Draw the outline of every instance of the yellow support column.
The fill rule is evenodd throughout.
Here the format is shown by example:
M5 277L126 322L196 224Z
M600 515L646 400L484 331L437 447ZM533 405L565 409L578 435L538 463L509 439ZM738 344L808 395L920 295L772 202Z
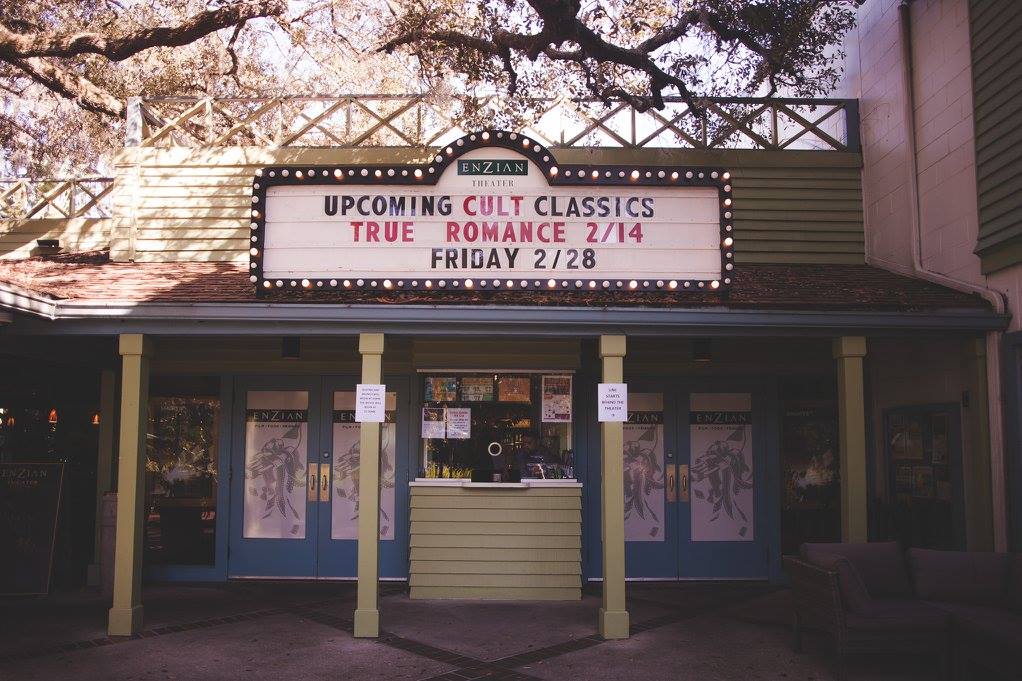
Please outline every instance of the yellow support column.
M624 500L623 461L623 422L602 422L601 427L602 490L602 524L603 588L602 603L599 613L599 632L605 639L623 639L629 637L629 615L626 608L625 581ZM626 337L622 335L600 336L599 349L602 362L602 383L623 383L623 361L626 351Z
M113 473L115 425L116 421L114 412L116 407L116 372L112 369L105 369L101 371L100 384L100 398L96 489L96 521L93 559L87 570L87 583L91 586L100 585L100 565L101 551L100 540L102 529L102 509L104 494L111 490Z
M866 468L866 445L863 358L866 354L866 338L859 336L847 336L833 339L833 356L837 363L838 395L839 445L841 496L842 539L846 542L864 542L868 541L867 506L868 498Z
M992 498L990 416L988 395L986 341L983 337L967 340L964 346L966 367L970 387L971 403L964 413L969 435L969 445L964 465L964 494L966 526L966 546L969 551L994 551L993 507Z
M378 582L380 479L380 461L381 423L362 422L360 426L359 501L357 564L357 600L354 615L354 637L373 638L379 636L380 620L378 597ZM359 351L362 356L362 384L382 384L382 355L384 347L384 335L379 333L362 333L359 338Z
M140 334L121 334L118 346L122 357L122 377L118 480L118 494L113 605L109 611L108 630L109 635L127 636L137 633L142 629L143 611L141 600L141 572L144 520L143 516L145 440L147 421L147 403L149 387L149 359L152 355L150 340Z

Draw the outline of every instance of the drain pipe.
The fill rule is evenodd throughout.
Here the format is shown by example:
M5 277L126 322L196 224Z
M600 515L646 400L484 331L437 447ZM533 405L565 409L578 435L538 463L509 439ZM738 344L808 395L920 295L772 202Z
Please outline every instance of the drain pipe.
M904 118L906 141L909 150L907 164L912 265L913 276L967 293L981 295L999 315L1007 310L1006 297L1000 291L930 270L924 265L922 254L922 232L917 157L915 98L913 78L914 68L912 54L912 28L910 10L911 0L903 0L899 6L899 20L902 66L902 79L905 95ZM988 397L990 441L991 489L995 551L1006 551L1008 539L1003 427L1002 423L1000 365L1001 332L988 332L986 336L986 366Z

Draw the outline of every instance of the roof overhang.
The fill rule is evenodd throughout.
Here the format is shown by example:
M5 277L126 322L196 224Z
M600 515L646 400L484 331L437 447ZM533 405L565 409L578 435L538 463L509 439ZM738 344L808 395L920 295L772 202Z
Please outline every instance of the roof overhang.
M0 286L0 307L23 313L3 330L6 335L102 335L133 333L174 336L189 335L349 335L367 332L421 336L561 336L584 337L612 333L654 336L695 336L718 335L743 336L831 336L841 333L900 335L922 331L984 332L1006 330L1009 317L979 308L910 311L894 310L816 310L731 308L724 306L687 308L671 307L571 307L488 305L354 305L265 302L243 303L147 303L55 299Z

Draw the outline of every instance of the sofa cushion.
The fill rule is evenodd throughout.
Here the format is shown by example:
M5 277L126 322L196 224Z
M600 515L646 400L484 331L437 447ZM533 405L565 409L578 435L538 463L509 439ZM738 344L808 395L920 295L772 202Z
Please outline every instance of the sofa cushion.
M1008 579L1011 555L1003 553L947 551L912 548L908 554L916 595L923 600L954 602L977 605L1004 604L1007 593Z
M981 606L942 602L930 603L946 612L951 616L956 631L972 639L1015 651L1016 655L1022 656L1022 615L997 606Z
M923 602L911 599L874 599L868 612L859 613L849 612L846 616L847 625L850 630L865 631L894 631L898 630L923 631L933 631L946 630L950 623L950 615L942 609Z
M870 596L874 598L910 598L913 594L906 564L897 542L877 542L875 543L804 543L801 548L802 558L808 562L825 567L834 555L846 558L856 569Z
M1008 606L1018 613L1022 613L1022 553L1014 553L1012 556L1008 579Z

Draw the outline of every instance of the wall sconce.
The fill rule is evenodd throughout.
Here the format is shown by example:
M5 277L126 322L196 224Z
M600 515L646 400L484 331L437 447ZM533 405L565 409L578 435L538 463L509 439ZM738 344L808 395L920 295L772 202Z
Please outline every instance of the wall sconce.
M100 414L97 410L93 415L91 419L91 424L95 426L101 425L100 424Z
M694 339L692 346L692 357L695 362L708 362L712 361L712 345L710 339Z
M301 341L300 337L294 336L286 336L282 338L281 355L282 359L296 360L300 358L301 348Z
M57 409L53 408L49 411L48 418L48 423L53 424L57 424L58 420L58 414Z

